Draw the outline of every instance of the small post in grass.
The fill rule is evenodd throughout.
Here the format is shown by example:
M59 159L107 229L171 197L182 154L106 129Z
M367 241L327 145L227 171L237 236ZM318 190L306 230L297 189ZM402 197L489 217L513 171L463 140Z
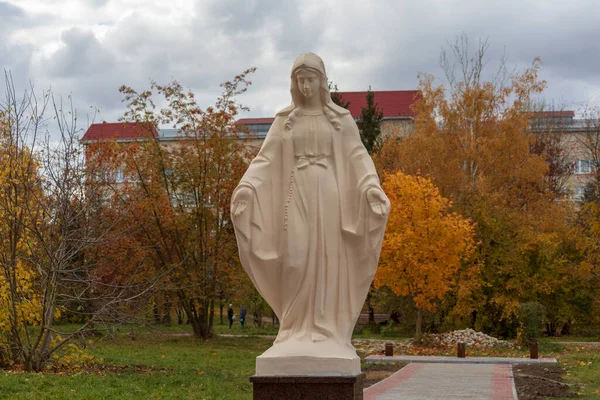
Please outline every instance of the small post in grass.
M458 342L457 345L457 357L460 358L465 358L466 356L466 344L463 342Z
M538 345L537 341L532 341L529 343L530 355L530 359L538 359Z
M385 356L393 356L393 344L391 343L386 343L385 346Z

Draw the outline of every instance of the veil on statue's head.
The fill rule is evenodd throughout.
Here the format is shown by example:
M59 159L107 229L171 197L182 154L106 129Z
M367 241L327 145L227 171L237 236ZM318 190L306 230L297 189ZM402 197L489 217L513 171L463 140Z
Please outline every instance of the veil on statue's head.
M291 73L291 81L290 88L292 100L292 104L281 111L276 115L287 114L294 110L298 104L301 104L303 96L297 84L296 75L298 71L303 69L315 72L320 76L320 85L319 92L323 105L327 107L339 115L349 114L349 111L335 104L332 100L328 85L328 81L325 66L323 60L317 55L313 53L302 53L294 62Z

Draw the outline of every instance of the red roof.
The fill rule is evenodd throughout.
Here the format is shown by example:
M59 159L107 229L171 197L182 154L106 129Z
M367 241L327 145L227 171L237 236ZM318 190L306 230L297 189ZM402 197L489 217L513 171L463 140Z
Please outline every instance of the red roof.
M418 99L420 93L416 90L398 90L396 91L373 91L375 96L374 100L378 107L383 113L384 118L404 117L405 118L414 118L415 114L411 107ZM344 101L350 102L349 106L349 110L353 118L359 118L361 113L361 108L366 107L366 97L367 91L361 92L339 92ZM244 125L255 124L271 124L275 118L242 118L237 122Z
M544 118L572 118L575 116L575 112L570 110L568 111L551 111L535 112L533 113L533 117Z
M414 118L415 112L410 108L418 98L419 94L418 90L397 90L393 91L373 91L374 95L374 100L378 107L383 113L383 118L405 117ZM349 111L354 118L358 118L361 113L361 108L366 107L366 97L367 91L361 92L339 92L344 101L350 102Z
M116 123L112 123L102 122L104 123L92 124L80 140L85 141L109 140L118 139L124 139L128 140L142 138L158 137L158 133L153 125L146 123L120 122Z

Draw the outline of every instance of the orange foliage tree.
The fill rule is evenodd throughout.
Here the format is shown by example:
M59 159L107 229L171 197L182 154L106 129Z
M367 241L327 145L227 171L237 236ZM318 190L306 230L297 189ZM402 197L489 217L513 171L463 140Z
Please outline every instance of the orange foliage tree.
M416 337L420 338L421 334L422 310L435 311L440 300L455 286L461 268L474 268L470 264L475 249L473 225L466 219L450 211L451 203L443 197L429 179L419 176L412 176L398 172L386 176L383 187L391 202L391 209L382 249L379 267L375 279L376 286L389 286L397 296L411 296L417 308Z
M466 54L458 54L465 80L450 79L450 89L434 85L434 76L421 75L419 88L422 96L416 106L417 113L412 134L406 137L387 139L375 161L380 169L391 170L398 169L408 174L424 173L453 204L453 210L475 222L476 240L479 244L476 254L481 273L464 279L455 288L447 306L453 315L477 328L503 335L515 334L519 303L526 301L551 302L553 296L569 297L563 286L570 271L580 266L576 254L569 251L568 234L571 209L556 200L556 189L547 177L548 167L543 155L535 154L535 137L530 131L530 113L533 97L545 88L545 82L538 79L540 61L536 58L530 68L507 77L505 81L483 81L481 69L469 72L469 68L482 68L484 63L471 64Z
M578 241L577 246L581 251L583 256L582 267L578 272L582 275L580 281L586 283L577 291L572 293L573 299L585 302L584 306L593 318L593 322L600 323L600 204L597 199L590 201L583 205L578 219L577 234Z
M131 258L122 256L132 251L104 255L113 258L120 272L141 268L151 275L162 276L163 283L150 302L165 305L174 303L183 310L197 337L206 338L212 335L215 307L224 297L231 296L243 273L237 261L237 248L229 214L231 194L246 168L253 149L240 137L235 118L241 106L235 102L235 97L244 92L250 83L246 79L252 68L221 86L225 89L214 106L203 110L197 104L193 92L185 91L177 81L164 86L153 83L150 90L139 93L128 87L121 87L128 109L123 119L127 122L136 122L149 129L161 125L173 126L178 129L179 139L169 148L153 138L133 143L100 143L93 150L97 170L124 169L124 182L111 185L111 204L116 213L123 216L133 233L122 247L144 249ZM167 106L158 111L154 110L153 90L164 97ZM119 278L118 271L105 271L108 279Z

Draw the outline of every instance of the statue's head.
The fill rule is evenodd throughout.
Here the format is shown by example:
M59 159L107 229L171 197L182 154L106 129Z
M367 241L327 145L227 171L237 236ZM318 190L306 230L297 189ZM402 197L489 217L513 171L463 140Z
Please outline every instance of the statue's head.
M295 60L291 74L291 93L294 104L298 105L303 103L305 96L320 95L322 104L326 104L331 101L328 86L328 82L324 63L320 57L313 53L303 53Z

